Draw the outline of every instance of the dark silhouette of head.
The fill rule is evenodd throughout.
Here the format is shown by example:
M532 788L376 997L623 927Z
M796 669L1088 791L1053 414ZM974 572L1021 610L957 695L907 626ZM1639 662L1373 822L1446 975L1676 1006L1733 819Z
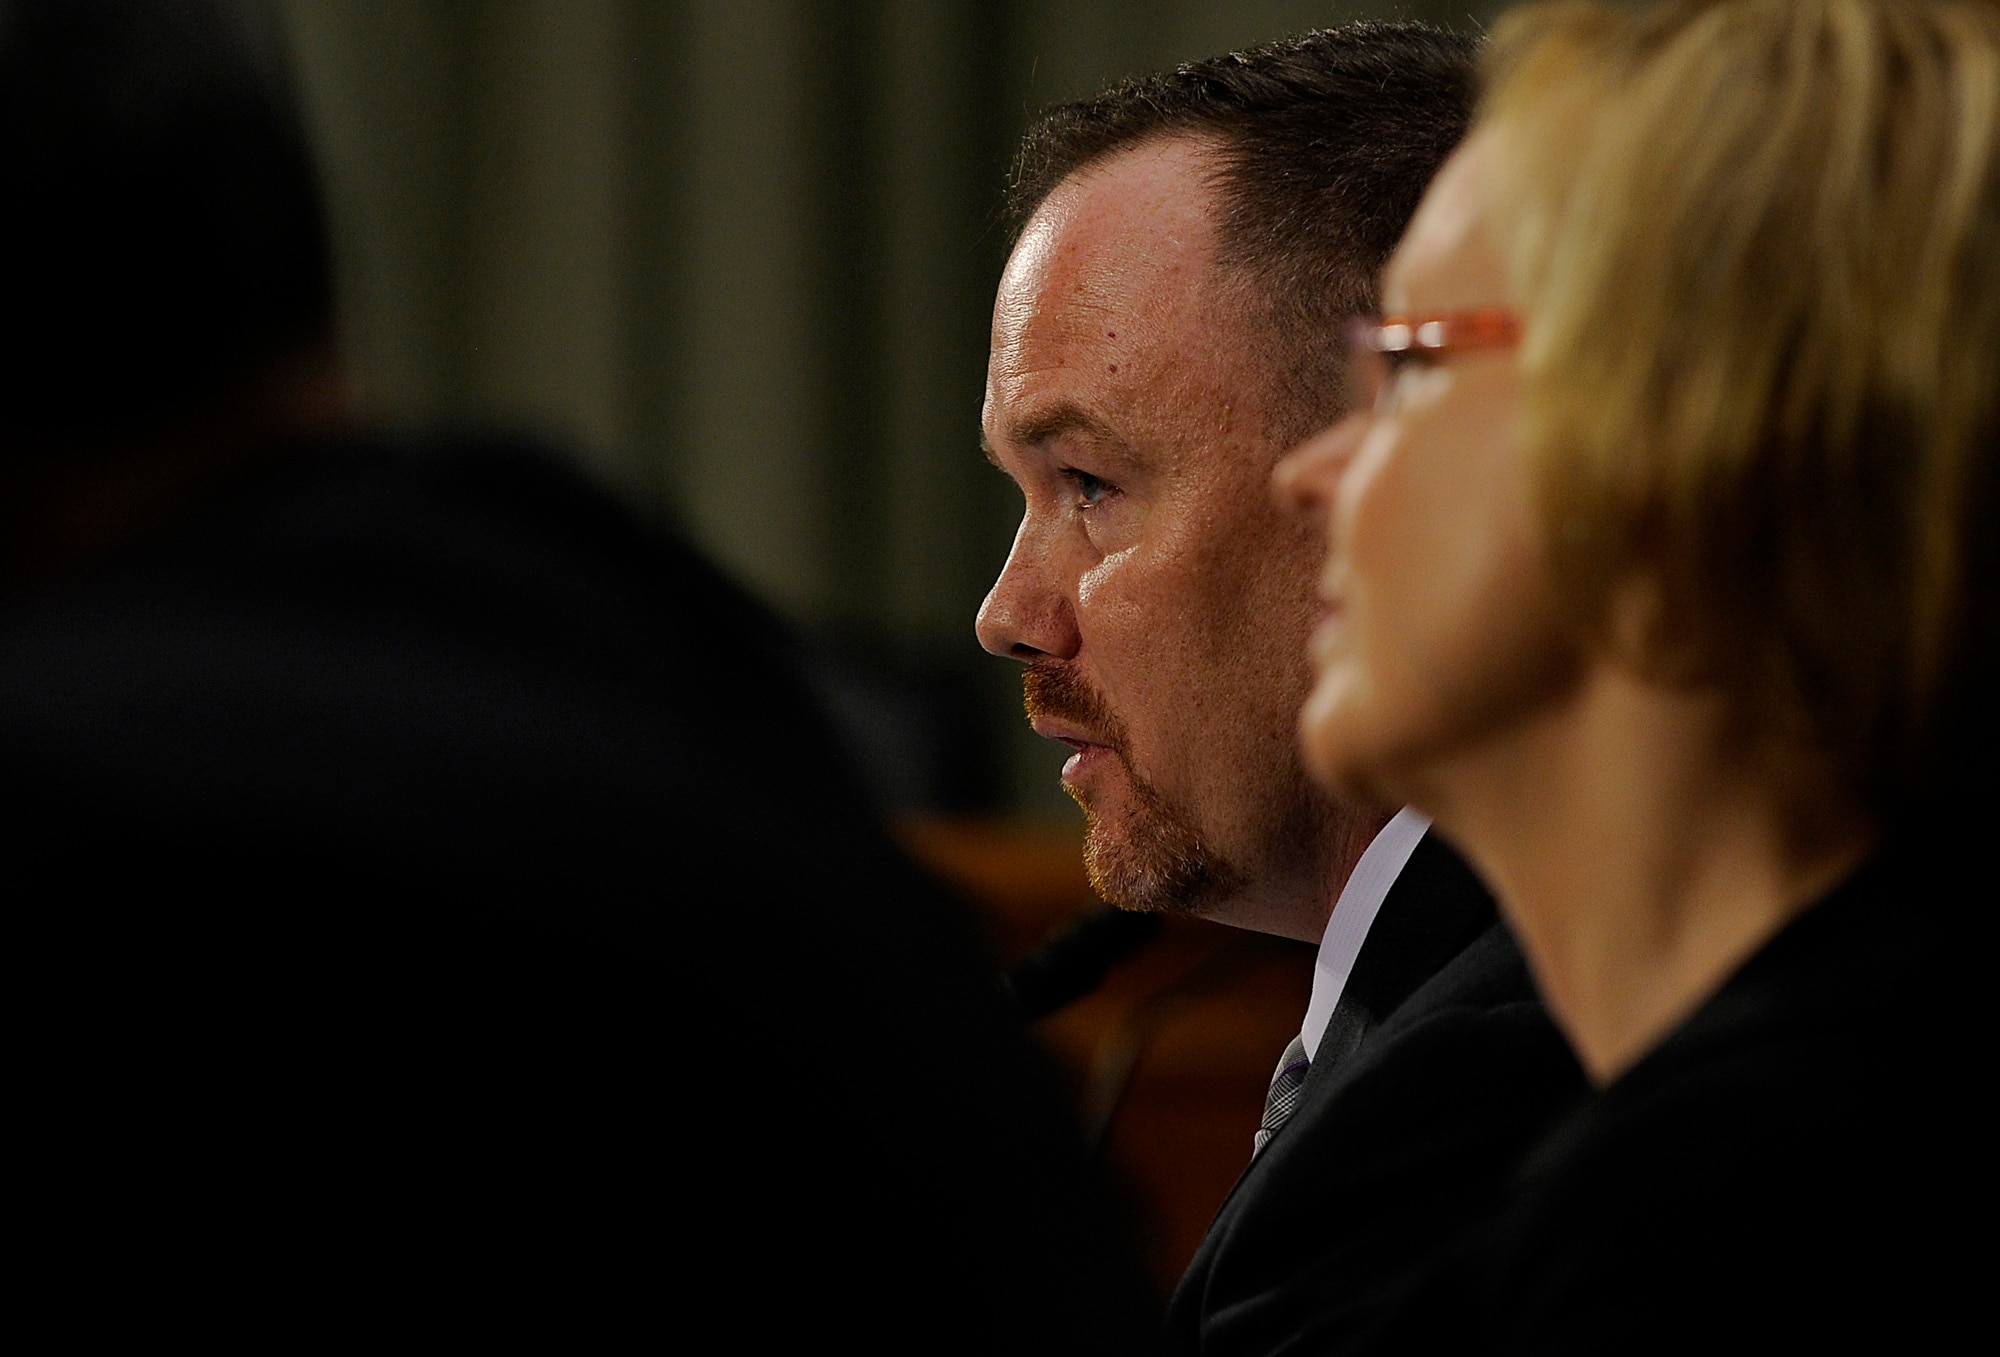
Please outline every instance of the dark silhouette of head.
M12 593L166 524L266 452L317 435L340 418L344 401L334 350L333 270L320 186L273 22L265 10L229 0L0 0L0 277L9 342L0 370L0 592Z
M332 268L319 184L272 23L260 11L216 0L0 0L0 181L9 205L0 218L10 356L0 368L0 436L9 455L49 446L100 445L152 437L229 398L270 364L328 344L333 326Z

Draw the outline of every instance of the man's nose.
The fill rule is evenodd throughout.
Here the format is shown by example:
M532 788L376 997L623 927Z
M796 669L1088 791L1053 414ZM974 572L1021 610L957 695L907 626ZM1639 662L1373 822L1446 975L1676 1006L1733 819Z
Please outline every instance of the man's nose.
M976 619L976 632L983 648L993 655L1029 661L1046 658L1067 659L1074 657L1081 645L1072 604L1056 583L1055 572L1045 544L1033 540L1024 519L1003 570L980 607Z
M1273 492L1282 509L1323 515L1331 511L1341 476L1351 461L1369 422L1364 414L1352 414L1304 441L1279 461L1273 472Z

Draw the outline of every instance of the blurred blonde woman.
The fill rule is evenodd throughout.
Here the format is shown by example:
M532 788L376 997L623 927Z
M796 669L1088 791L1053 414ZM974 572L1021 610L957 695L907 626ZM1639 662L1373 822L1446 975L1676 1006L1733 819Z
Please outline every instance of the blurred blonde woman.
M1527 1163L1458 1304L1425 1307L1499 1349L1544 1352L1797 1345L1944 1334L1975 1292L1956 1284L1992 1223L1976 1114L1989 1078L1991 861L2000 516L2000 7L1986 0L1726 0L1635 10L1590 2L1520 11L1496 35L1479 129L1435 185L1384 278L1388 317L1355 330L1365 412L1299 449L1279 471L1280 492L1326 516L1330 547L1303 744L1328 783L1428 812L1492 885L1597 1093Z

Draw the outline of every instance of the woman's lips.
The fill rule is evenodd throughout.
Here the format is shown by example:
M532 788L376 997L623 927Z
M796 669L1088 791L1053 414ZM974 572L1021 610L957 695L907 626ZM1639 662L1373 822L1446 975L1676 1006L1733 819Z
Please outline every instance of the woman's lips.
M1332 663L1341 652L1344 636L1343 611L1338 600L1323 600L1320 615L1309 641L1309 654L1322 669Z

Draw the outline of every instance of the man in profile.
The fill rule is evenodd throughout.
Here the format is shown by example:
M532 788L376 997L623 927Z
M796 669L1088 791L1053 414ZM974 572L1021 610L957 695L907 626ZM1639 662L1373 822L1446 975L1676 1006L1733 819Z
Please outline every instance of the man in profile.
M1218 1355L1345 1350L1396 1309L1580 1077L1535 999L1522 961L1476 880L1415 813L1343 802L1314 789L1296 751L1296 716L1311 682L1306 653L1324 542L1274 506L1270 472L1283 451L1344 414L1345 321L1373 310L1374 281L1432 176L1465 131L1471 102L1473 42L1413 23L1333 29L1136 80L1046 114L1025 137L1012 190L1019 235L997 293L983 426L988 455L1022 490L1026 509L1009 558L978 615L982 645L1023 663L1027 711L1037 732L1073 748L1062 782L1088 816L1086 868L1102 896L1129 909L1178 911L1320 944L1312 999L1299 1037L1281 1057L1250 1164L1205 1239L1171 1306L1170 1350Z
M7 0L0 4L0 249L12 346L0 382L0 835L9 867L10 1129L20 1172L9 1215L25 1251L15 1289L71 1335L175 1334L596 1346L708 1338L720 1347L805 1351L835 1333L870 1351L1132 1351L1147 1322L1144 1288L1043 1075L947 898L891 849L818 719L778 625L716 571L533 448L502 438L399 440L346 427L336 372L330 259L313 166L267 30L218 0Z

